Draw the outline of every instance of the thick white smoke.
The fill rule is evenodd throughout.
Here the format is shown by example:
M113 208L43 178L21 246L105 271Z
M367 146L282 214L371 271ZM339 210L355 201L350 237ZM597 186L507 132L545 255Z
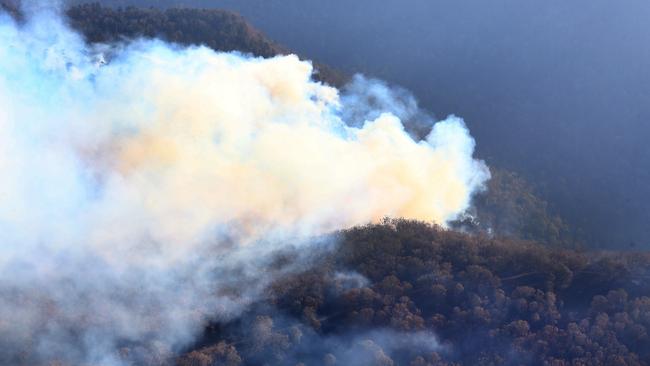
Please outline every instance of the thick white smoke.
M109 61L53 16L40 12L20 27L7 17L0 19L0 345L4 350L2 364L60 359L76 363L121 364L120 348L137 346L171 352L189 343L209 318L232 318L257 296L274 274L260 268L268 253L290 245L306 246L309 237L394 215L444 224L468 208L472 196L490 176L485 164L472 158L474 143L461 119L453 117L435 124L425 141L413 141L396 115L374 107L371 120L345 120L370 109L366 102L371 82L358 78L344 102L336 89L311 80L312 65L291 55L264 60L234 53L216 53L204 47L180 48L157 41L139 41L111 49Z

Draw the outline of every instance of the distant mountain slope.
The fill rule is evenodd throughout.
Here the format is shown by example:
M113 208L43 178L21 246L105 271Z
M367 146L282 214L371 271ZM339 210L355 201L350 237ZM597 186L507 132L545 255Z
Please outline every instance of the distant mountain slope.
M268 57L290 53L289 50L270 40L248 23L239 15L228 11L213 9L201 9L175 8L163 10L154 8L139 8L133 7L119 8L105 7L97 3L79 5L68 8L67 12L71 25L82 32L90 43L117 41L141 37L158 38L184 45L204 45L218 51L239 51L261 57ZM338 86L344 84L345 76L326 66L315 63L316 78L332 85Z
M239 51L263 57L270 57L288 52L288 50L271 41L245 21L242 17L229 11L200 9L174 9L164 10L130 7L117 9L102 6L98 3L75 6L68 9L67 14L73 27L82 31L90 43L111 42L139 37L158 38L181 44L202 44L219 51Z
M582 234L571 227L558 215L550 208L548 202L541 198L535 191L534 187L516 173L506 170L492 167L492 179L487 184L487 190L477 195L474 200L475 212L475 228L482 232L492 233L499 236L508 236L560 247L575 247L584 245Z

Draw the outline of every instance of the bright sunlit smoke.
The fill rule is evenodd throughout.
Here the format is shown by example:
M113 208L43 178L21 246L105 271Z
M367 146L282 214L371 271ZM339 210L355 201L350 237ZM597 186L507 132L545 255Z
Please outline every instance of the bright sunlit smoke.
M26 24L18 26L5 16L0 22L0 227L2 234L0 265L0 320L0 337L3 348L45 359L52 358L106 364L120 364L119 345L134 343L169 353L190 341L208 318L228 318L241 312L271 278L258 268L266 252L303 242L309 237L394 216L435 222L442 225L467 210L472 196L490 176L485 164L472 158L474 143L462 120L453 116L434 125L425 141L412 140L399 119L384 103L382 108L366 105L365 79L358 78L342 104L338 90L311 80L312 65L291 55L262 60L235 53L216 53L204 47L181 48L158 41L139 41L110 49L110 55L101 55L49 13L37 11ZM356 112L375 108L370 120L345 120L363 114L346 112L354 100Z

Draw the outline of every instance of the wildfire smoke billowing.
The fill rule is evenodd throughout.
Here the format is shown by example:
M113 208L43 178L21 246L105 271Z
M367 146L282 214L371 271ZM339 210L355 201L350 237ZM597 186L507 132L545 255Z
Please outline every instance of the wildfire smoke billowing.
M19 26L7 16L0 18L0 227L2 238L0 266L0 320L2 348L16 350L3 355L9 363L27 353L37 362L54 357L81 363L120 364L116 349L130 342L173 350L190 342L207 319L236 317L274 276L264 265L267 254L289 245L308 247L309 237L394 216L445 224L467 210L472 196L490 176L485 164L472 158L474 143L461 119L454 117L435 123L425 141L415 141L405 130L400 118L409 118L408 111L374 110L373 119L349 121L346 108L369 110L368 98L360 94L378 91L373 81L357 78L349 96L311 79L312 65L293 56L262 59L235 53L217 53L204 47L182 48L159 41L143 40L120 45L89 46L63 24L55 12L40 9Z

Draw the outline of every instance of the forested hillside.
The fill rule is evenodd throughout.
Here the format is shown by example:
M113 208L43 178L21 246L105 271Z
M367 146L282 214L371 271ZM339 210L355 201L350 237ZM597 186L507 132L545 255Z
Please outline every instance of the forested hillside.
M268 57L289 52L268 39L246 22L241 16L227 11L198 9L171 9L164 11L151 8L150 9L130 7L116 9L102 6L98 3L70 7L67 13L73 27L82 31L90 43L106 43L141 37L154 38L159 38L175 43L187 45L205 45L211 48L226 51L238 51L252 54L262 57Z
M650 257L646 255L592 254L546 248L532 243L474 237L443 230L423 223L395 220L342 232L338 251L324 256L315 268L278 281L270 292L268 300L250 312L243 323L216 325L205 332L210 343L180 358L179 365L240 364L299 365L350 365L350 352L365 361L364 365L638 365L650 363L648 330L650 326L650 299L647 295Z
M517 172L532 184L572 226L581 228L590 245L612 249L631 246L649 248L650 196L650 156L647 152L650 77L646 70L650 60L650 41L646 17L650 10L650 3L643 0L616 2L601 0L560 1L503 0L497 8L484 1L422 0L395 1L376 6L375 0L342 1L292 0L107 0L101 4L119 6L131 5L163 7L184 6L224 8L239 12L264 32L292 49L343 70L361 71L406 87L414 92L425 106L442 117L453 112L465 118L478 142L478 153L494 164ZM76 4L84 0L67 0Z
M204 45L219 51L237 51L261 57L268 57L290 53L287 49L270 40L248 23L239 15L224 10L177 8L163 10L152 8L138 8L134 7L118 8L103 7L98 2L70 7L67 12L72 26L82 32L88 41L94 43L106 43L142 37L151 38L158 38L183 45ZM345 80L343 75L324 65L316 64L316 78L334 85L341 85Z
M516 173L502 169L491 167L492 177L487 184L486 191L478 194L474 199L473 219L469 221L461 221L457 223L459 227L478 232L529 240L556 247L578 247L586 245L581 232L571 227L558 215L550 208L548 203L535 193L534 187Z
M275 253L268 273L284 273L241 315L230 321L212 320L196 343L181 350L171 350L125 340L114 358L127 365L192 366L229 365L405 365L414 366L437 365L650 365L650 285L650 255L639 253L582 251L578 234L564 223L519 175L494 167L486 191L476 196L473 213L452 225L457 231L447 230L428 223L393 218L314 239L325 243L310 255L308 267L281 271L298 256L290 250ZM131 8L111 9L93 4L75 6L66 11L72 26L81 31L90 43L111 43L139 37L158 37L182 45L205 45L219 51L238 51L264 57L290 52L259 33L236 14L217 10L185 9L160 10ZM4 359L0 350L0 363L15 365L37 365L41 360L31 359L34 349L48 345L30 344L33 349L20 349L20 359ZM346 78L323 65L317 66L319 80L340 86ZM72 366L55 359L43 364L50 366ZM16 17L15 8L3 4ZM232 287L233 293L246 291Z
M275 279L263 299L252 304L245 313L231 321L212 321L192 346L176 351L126 340L121 348L113 352L121 364L150 366L337 365L351 366L536 365L542 366L597 365L633 366L650 364L649 336L650 322L650 257L646 254L595 253L553 249L533 243L513 240L499 240L447 231L425 223L403 220L387 220L383 223L346 230L330 237L336 244L313 253L310 267ZM54 359L42 363L31 357L35 348L21 349L22 358L6 359L0 350L0 363L11 365L77 366ZM274 254L273 272L279 272L297 256L291 249ZM232 287L231 292L235 295L240 289Z

